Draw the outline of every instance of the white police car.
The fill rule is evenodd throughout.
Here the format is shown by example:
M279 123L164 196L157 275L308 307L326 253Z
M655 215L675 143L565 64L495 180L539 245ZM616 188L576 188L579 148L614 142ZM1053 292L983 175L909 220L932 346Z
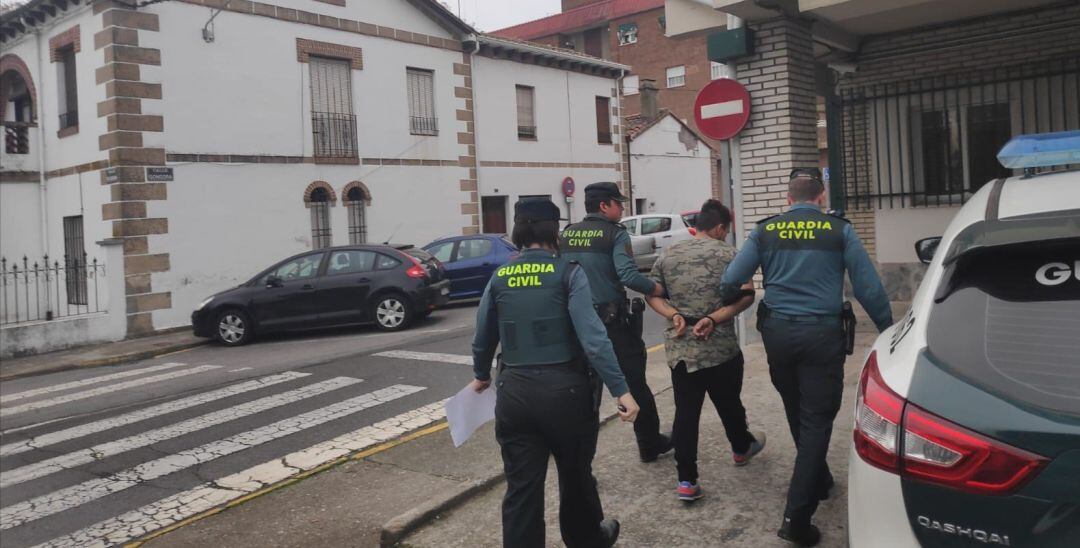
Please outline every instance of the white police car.
M852 547L965 546L1080 546L1080 170L1011 177L987 184L963 206L940 239L927 239L915 244L920 257L930 265L907 314L879 336L866 359L858 389L853 444L849 456L849 542ZM1080 131L1018 137L1004 147L998 157L1007 168L1028 170L1053 165L1080 164Z

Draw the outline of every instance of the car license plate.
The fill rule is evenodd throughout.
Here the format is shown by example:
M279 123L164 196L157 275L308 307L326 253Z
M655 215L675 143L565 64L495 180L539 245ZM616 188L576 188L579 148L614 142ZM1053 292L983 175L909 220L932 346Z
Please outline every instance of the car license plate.
M445 287L444 286L441 290L441 294L444 295L448 295L449 291L449 289Z

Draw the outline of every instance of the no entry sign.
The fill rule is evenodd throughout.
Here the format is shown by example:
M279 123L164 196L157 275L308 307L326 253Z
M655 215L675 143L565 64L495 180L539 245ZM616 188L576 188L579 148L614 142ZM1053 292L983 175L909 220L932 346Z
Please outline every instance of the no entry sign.
M719 140L727 140L738 134L748 121L750 112L750 97L748 91L737 81L725 78L712 81L699 92L695 101L694 114L696 124L699 130L708 137Z

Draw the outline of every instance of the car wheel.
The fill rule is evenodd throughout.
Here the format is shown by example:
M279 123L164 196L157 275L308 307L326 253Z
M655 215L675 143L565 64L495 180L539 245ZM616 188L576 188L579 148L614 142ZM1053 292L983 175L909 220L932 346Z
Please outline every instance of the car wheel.
M374 302L372 316L378 329L385 331L396 331L406 328L413 318L412 306L408 299L397 293L389 293L377 297Z
M251 341L253 336L253 329L248 315L237 309L230 309L224 311L219 314L215 323L215 338L222 344L226 346L239 346L247 343Z

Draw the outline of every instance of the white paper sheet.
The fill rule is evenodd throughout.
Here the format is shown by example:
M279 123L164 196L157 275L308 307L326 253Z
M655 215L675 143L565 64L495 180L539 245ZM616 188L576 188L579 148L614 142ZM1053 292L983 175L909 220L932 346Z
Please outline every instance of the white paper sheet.
M483 392L478 394L468 385L445 403L445 407L450 433L455 447L461 446L475 431L479 427L494 418L496 397L494 384Z

